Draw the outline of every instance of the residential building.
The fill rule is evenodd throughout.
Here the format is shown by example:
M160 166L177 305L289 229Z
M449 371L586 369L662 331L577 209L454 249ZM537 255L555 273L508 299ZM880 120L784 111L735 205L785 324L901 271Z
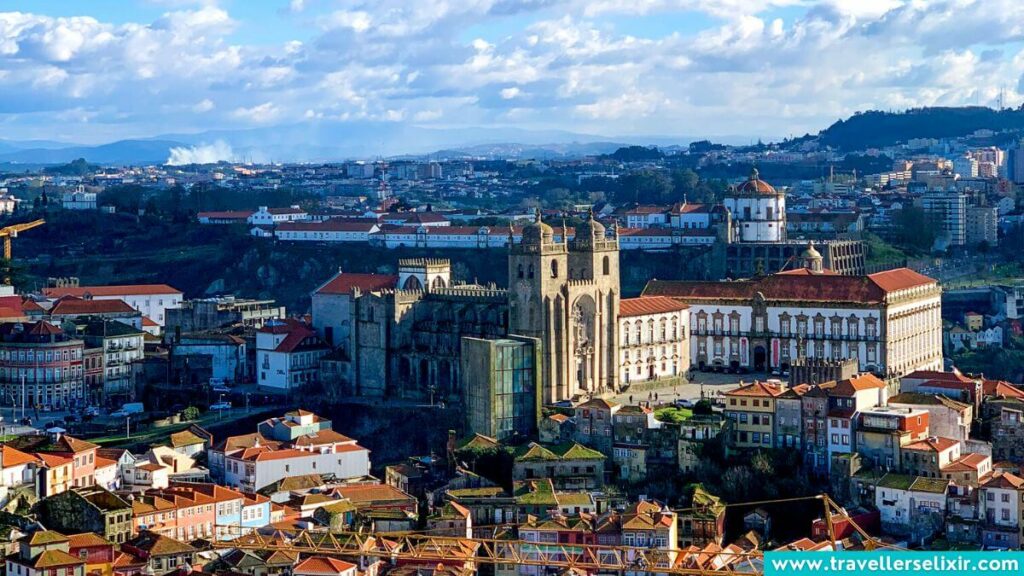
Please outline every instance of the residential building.
M577 443L566 444L547 447L532 442L516 450L512 476L514 481L522 481L545 478L551 480L556 490L595 490L604 485L605 457L602 453Z
M145 572L154 574L156 576L163 576L177 572L185 566L195 564L197 549L184 542L152 532L144 531L121 547L123 551L143 560L145 564Z
M166 317L164 332L174 336L173 340L177 340L178 336L196 332L205 332L228 326L240 325L249 328L260 328L269 320L282 320L287 317L285 307L278 305L271 299L260 299L238 298L234 296L220 296L215 297L186 300L176 307L165 310Z
M679 376L688 370L690 365L690 349L687 337L689 318L686 305L668 297L641 297L619 300L619 313L620 381L624 387L633 382L641 382Z
M929 217L933 218L937 226L941 241L948 246L964 246L966 242L967 216L967 195L955 190L945 190L943 191L929 191L919 198L921 206Z
M133 399L135 395L135 373L137 366L144 358L144 347L145 331L119 321L99 319L88 319L78 325L76 336L82 339L88 348L98 348L102 350L101 362L103 373L103 390L90 392L100 392L99 397L90 395L92 400L101 399L107 405L124 403Z
M889 472L880 479L875 487L874 506L879 510L882 528L886 533L901 536L907 536L917 543L928 541L937 534L944 533L944 522L947 506L947 490L951 481L943 479L926 478Z
M59 298L65 296L71 296L87 300L122 300L130 306L159 325L164 326L166 309L179 307L182 300L182 292L165 284L95 286L79 286L76 279L72 279L64 284L43 289L44 295L50 298Z
M257 384L276 389L287 390L317 383L319 379L319 360L331 350L316 334L311 328L304 323L293 319L268 321L256 334L256 362Z
M120 544L126 542L133 535L132 512L132 505L121 497L101 487L91 487L75 488L50 496L39 501L34 509L39 519L45 526L63 533L88 532L97 534L111 542Z
M69 555L69 539L56 531L48 530L40 530L19 539L17 552L6 557L6 573L10 575L31 576L53 576L57 574L64 576L85 576L85 561L79 557Z
M100 576L111 576L113 572L113 566L115 559L115 552L114 543L95 532L72 533L68 534L69 546L68 553L74 557L85 560L85 573Z
M1021 545L1021 503L1024 498L1024 479L1009 472L995 471L980 487L979 511L982 519L982 546L1003 549L1015 549Z
M0 384L5 398L10 398L14 406L36 407L41 406L58 408L80 405L86 400L83 363L84 343L62 329L47 322L42 320L32 323L0 323Z
M690 506L679 513L678 521L679 527L679 545L684 548L691 546L703 547L709 545L721 546L724 538L726 505L719 497L709 493L702 485L697 484L692 495Z
M966 245L974 247L981 245L992 247L998 246L999 218L999 212L997 206L968 206L966 210L965 241Z
M617 404L601 398L594 398L578 405L574 408L576 425L575 434L575 441L593 448L607 456L612 454L614 441L614 414L620 410L621 406Z
M912 442L901 447L901 468L904 473L930 478L943 478L942 469L959 459L961 455L960 443L953 439L936 437L930 437L923 440Z
M856 429L855 445L864 462L870 462L874 468L887 471L897 471L900 467L901 446L924 439L929 435L929 413L923 410L914 408L898 408L890 406L877 406L860 411Z
M756 381L725 393L726 403L724 414L731 424L732 435L729 445L739 448L769 448L773 446L774 420L776 409L776 400L784 391L779 385L767 382Z
M928 426L929 434L941 437L951 438L963 442L968 441L973 420L972 405L941 395L905 392L889 397L888 405L895 408L904 408L924 410L928 412Z

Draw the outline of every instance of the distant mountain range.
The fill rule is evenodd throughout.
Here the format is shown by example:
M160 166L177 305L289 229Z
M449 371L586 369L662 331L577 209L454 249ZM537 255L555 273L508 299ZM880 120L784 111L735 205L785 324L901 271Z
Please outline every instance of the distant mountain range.
M517 158L542 158L573 157L611 152L624 145L636 144L668 147L688 144L694 137L648 136L614 137L555 130L531 130L513 127L467 128L431 128L391 122L360 122L316 121L288 125L240 130L214 130L193 134L171 133L143 139L122 140L101 145L91 146L54 142L0 140L0 167L65 163L80 157L95 163L112 165L165 163L174 155L176 163L190 161L315 162L402 156L443 158L473 156ZM725 138L738 143L743 138Z
M470 156L549 158L606 153L628 144L639 144L669 146L688 143L692 139L660 136L619 138L554 130L532 130L510 127L480 128L429 128L399 123L318 121L290 125L239 130L215 130L194 134L167 134L145 139L122 140L93 147L56 142L0 140L0 164L11 166L65 163L78 158L106 165L165 163L174 154L176 163L226 161L281 162L311 162L405 156L459 157Z
M555 130L531 130L513 127L467 128L433 128L390 122L311 121L288 125L240 130L214 130L193 134L166 134L148 138L124 140L93 146L42 140L20 141L0 139L0 169L23 169L27 166L66 163L78 158L104 165L180 163L228 161L274 162L316 162L387 157L432 157L557 158L609 153L624 145L653 145L670 149L702 138L661 136L615 137ZM933 107L896 113L869 111L840 120L818 133L787 142L792 147L814 137L822 144L846 151L888 146L914 138L941 138L966 136L980 129L1024 131L1024 110L995 110L983 107ZM744 144L750 140L743 137L715 138L719 143ZM1005 134L1000 139L1009 140L1013 135Z

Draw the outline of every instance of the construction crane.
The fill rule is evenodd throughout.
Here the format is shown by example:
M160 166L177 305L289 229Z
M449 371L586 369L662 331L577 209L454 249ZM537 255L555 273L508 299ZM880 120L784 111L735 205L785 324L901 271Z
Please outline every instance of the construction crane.
M487 565L512 564L578 570L586 572L638 572L676 576L763 576L763 550L748 551L721 549L715 552L577 543L538 542L499 538L468 538L409 532L338 532L321 529L279 530L269 533L232 526L218 526L216 537L209 542L214 549L278 550L300 555L319 555L373 558L386 561ZM865 549L902 549L883 542L863 530L847 513L826 494L813 496L788 498L725 505L746 507L758 504L818 500L823 504L830 541L835 542L836 534L833 522L836 517L847 520L860 536ZM708 555L723 557L717 562L699 561Z
M20 232L29 230L45 224L45 220L38 219L30 222L20 223L0 228L0 237L3 237L4 243L4 258L9 261L12 257L12 238L17 237Z

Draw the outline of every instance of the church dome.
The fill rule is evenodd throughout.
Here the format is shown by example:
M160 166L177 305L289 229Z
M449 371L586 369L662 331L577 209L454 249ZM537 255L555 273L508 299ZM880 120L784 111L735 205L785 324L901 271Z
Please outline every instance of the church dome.
M749 179L736 187L736 192L741 194L756 195L776 195L778 193L774 187L759 178L758 170L755 167L751 172Z
M535 216L535 221L523 227L522 238L523 243L532 244L536 244L549 243L553 242L554 236L554 231L552 227L542 222L541 217L540 210L538 209Z
M818 259L822 259L822 255L815 248L812 243L809 242L806 249L803 252L801 256L804 260Z
M591 209L588 219L576 228L575 238L580 239L588 239L601 240L605 239L606 233L606 227L594 218L593 212Z

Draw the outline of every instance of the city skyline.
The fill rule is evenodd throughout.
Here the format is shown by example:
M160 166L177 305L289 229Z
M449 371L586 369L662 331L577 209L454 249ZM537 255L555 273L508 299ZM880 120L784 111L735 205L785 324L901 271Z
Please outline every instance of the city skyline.
M1014 2L807 2L784 0L705 2L654 0L624 4L570 0L478 0L462 2L306 1L248 3L233 1L139 0L125 7L116 2L50 2L21 5L22 12L0 13L0 74L9 88L0 98L5 139L97 144L127 138L296 125L408 124L428 128L553 130L607 137L662 137L770 140L817 131L857 111L936 105L1019 105L1024 33L1015 24L1024 8Z

